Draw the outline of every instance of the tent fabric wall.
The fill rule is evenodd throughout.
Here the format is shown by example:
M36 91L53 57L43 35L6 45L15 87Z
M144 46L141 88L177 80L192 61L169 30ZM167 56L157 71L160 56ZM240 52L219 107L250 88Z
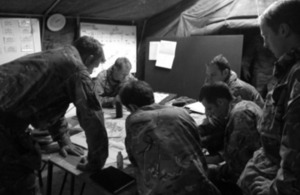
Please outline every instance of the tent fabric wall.
M137 65L137 77L143 80L146 47L145 40L150 37L186 37L196 35L229 34L237 34L246 32L243 29L257 28L257 15L263 11L267 6L277 0L178 0L96 0L10 0L0 0L0 16L8 17L13 16L40 17L41 20L42 44L43 49L51 49L62 45L71 43L78 35L78 19L92 19L96 22L130 22L137 25L138 54ZM48 30L45 24L47 17L53 13L61 13L67 17L67 25L60 32L52 32Z
M99 18L100 19L117 20L136 21L145 19L157 14L163 12L167 9L181 2L183 0L163 0L165 1L157 0L97 0L84 0L84 4L82 0L62 0L53 10L53 12L58 12L62 13L65 12L69 15L79 15L87 17ZM80 12L78 13L78 8L81 8Z
M229 11L229 6L228 5L232 3L234 0L217 0L213 1L205 0L201 0L203 1L198 1L198 3L189 9L183 12L180 17L180 20L176 34L176 36L181 37L186 37L191 35L191 32L204 27L208 24L210 23L214 23L225 19L224 14L225 13Z
M10 0L12 1L4 0L0 0L0 15L9 15L13 14L20 15L24 14L29 15L29 14L36 15L42 15L54 13L60 13L66 16L71 17L77 17L88 18L117 21L137 21L146 19L151 17L162 12L175 5L184 1L184 0L114 0L45 0Z
M194 25L193 28L189 31L190 35L202 35L215 33L220 31L215 28L222 30L231 29L251 28L259 26L258 25L257 17L272 3L277 0L236 0L232 1L224 7L216 12L206 17L208 18L208 22L204 26L199 28ZM216 15L220 15L224 18L217 18Z

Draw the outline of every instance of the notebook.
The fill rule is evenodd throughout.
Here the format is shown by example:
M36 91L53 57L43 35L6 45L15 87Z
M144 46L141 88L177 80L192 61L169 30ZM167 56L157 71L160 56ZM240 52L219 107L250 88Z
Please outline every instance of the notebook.
M136 182L135 181L134 177L133 177L114 167L110 166L110 167L103 169L101 171L94 173L90 175L90 178L108 191L114 194L116 194L119 192L132 185Z

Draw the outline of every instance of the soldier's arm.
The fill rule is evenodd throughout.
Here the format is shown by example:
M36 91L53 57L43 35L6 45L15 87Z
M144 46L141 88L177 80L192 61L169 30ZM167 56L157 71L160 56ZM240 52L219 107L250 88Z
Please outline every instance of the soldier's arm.
M281 143L280 152L281 159L280 168L277 173L277 176L272 184L270 193L275 194L290 194L288 195L300 194L300 132L300 120L299 122L300 114L300 71L297 71L294 75L293 81L291 86L292 88L289 95L290 99L286 114L284 118L283 134Z
M260 147L260 143L259 134L256 127L258 119L261 115L261 110L259 109L257 114L250 110L245 110L235 113L231 116L226 130L225 137L224 156L226 163L227 169L230 175L232 175L234 180L238 179L239 175L240 175L249 159L252 157L254 151Z
M95 94L94 84L87 71L83 70L79 70L69 81L68 85L68 89L69 96L76 107L77 112L77 116L79 120L80 126L84 129L86 136L88 147L88 169L101 169L105 163L106 159L108 156L108 139L106 129L104 123L104 119L101 105L98 98L100 98Z

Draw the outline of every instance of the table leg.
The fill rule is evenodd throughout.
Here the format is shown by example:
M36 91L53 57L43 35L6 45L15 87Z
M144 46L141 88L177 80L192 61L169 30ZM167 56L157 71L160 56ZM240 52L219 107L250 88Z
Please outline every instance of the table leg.
M62 195L63 193L64 185L65 185L68 174L68 172L66 171L64 176L62 184L59 195Z
M75 177L72 173L71 176L71 195L74 195L74 189L75 181Z
M45 194L50 195L51 195L52 191L52 180L53 168L53 164L50 162L48 162L48 168L47 183L47 193Z

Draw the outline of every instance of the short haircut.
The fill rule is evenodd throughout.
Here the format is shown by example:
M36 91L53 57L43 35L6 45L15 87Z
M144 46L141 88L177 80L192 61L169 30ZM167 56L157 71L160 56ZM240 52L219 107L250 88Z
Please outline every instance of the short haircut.
M289 25L293 32L299 35L300 35L300 25L299 21L300 15L300 1L298 0L280 0L275 2L268 7L259 18L261 23L263 20L274 32L278 33L279 28L280 24L285 23Z
M222 98L224 98L228 100L228 101L232 101L234 99L232 94L229 88L226 83L222 82L218 82L210 84L208 83L204 84L201 89L199 95L199 101L202 102L204 98L208 103L216 104L217 103L217 99Z
M230 72L231 68L230 63L228 61L222 54L218 54L220 55L215 56L211 62L210 61L209 65L215 64L218 68L221 71L225 71L223 70L228 69Z
M130 70L131 68L132 67L130 62L128 58L124 57L120 57L118 58L117 58L113 66L114 67L118 70L120 70L124 68L124 67L128 67Z
M100 62L103 63L105 62L105 57L104 52L102 47L103 45L97 40L92 37L87 36L83 36L74 41L73 45L75 46L79 53L83 61L90 55L94 55L94 59L99 58L100 58Z
M131 104L135 105L139 107L140 107L152 104L154 103L154 96L153 91L150 85L144 81L139 80L136 80L132 81L126 82L119 92L120 99L123 105L127 107Z

